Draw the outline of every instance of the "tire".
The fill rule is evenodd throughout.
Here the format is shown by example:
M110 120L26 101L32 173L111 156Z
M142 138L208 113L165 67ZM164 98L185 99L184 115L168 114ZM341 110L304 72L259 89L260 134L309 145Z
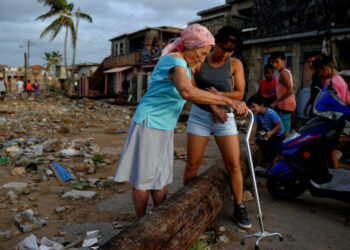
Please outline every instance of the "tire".
M306 180L296 176L295 175L293 179L283 180L282 176L278 176L281 178L273 177L269 177L267 181L267 188L271 195L275 198L283 200L289 200L293 199L297 197L306 191L308 187L308 184Z

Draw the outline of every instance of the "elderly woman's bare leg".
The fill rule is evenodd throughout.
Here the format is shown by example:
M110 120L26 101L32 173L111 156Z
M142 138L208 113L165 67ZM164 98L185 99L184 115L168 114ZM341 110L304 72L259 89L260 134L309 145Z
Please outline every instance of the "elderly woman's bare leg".
M159 205L166 199L168 188L167 186L164 186L163 189L159 190L151 190L152 200L153 198L154 207L157 207Z
M138 217L139 217L143 216L146 212L147 205L149 196L149 190L139 190L133 187L132 194L132 195L134 206L135 211Z

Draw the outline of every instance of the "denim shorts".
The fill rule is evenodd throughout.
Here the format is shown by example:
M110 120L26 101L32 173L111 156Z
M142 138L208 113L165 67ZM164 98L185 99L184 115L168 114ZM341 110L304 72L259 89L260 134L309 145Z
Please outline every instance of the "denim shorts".
M213 116L211 112L204 111L194 104L193 103L187 125L187 133L192 134L199 136L203 136L208 137L211 133L215 136L224 136L238 134L238 133L233 113L228 113L228 119L224 124L220 121L216 124L213 119Z

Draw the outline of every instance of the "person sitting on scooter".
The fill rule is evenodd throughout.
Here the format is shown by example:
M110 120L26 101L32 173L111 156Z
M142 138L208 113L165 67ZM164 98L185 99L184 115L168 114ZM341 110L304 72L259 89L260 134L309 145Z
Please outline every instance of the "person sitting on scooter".
M348 94L348 86L342 77L340 76L335 68L334 62L331 56L328 56L324 54L316 55L316 59L313 65L318 75L322 82L325 82L328 86L332 81L332 86L336 91L339 98L345 102L347 106L350 106L350 97ZM339 163L337 157L337 145L334 145L334 149L331 152L330 160L334 169L339 169Z
M324 54L320 54L322 55L317 55L314 63L314 67L317 72L320 79L324 81L328 86L332 81L332 86L337 92L338 97L342 99L347 105L348 106L350 106L350 97L348 94L348 86L344 79L340 76L335 68L334 62L331 57Z
M284 138L284 133L285 131L283 123L278 115L275 111L270 108L266 108L264 103L264 99L260 96L255 95L250 98L247 103L250 108L254 114L254 123L251 135L250 142L251 145L255 145L255 141L259 145L263 153L264 158L271 163L272 167L277 161L277 155L281 148L281 144ZM255 136L257 131L258 125L262 130L263 134L261 133L255 140Z

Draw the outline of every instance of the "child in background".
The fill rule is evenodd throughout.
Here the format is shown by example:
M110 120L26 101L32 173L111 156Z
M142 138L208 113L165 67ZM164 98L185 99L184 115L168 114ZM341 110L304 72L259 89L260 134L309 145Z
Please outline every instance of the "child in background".
M275 52L270 55L273 61L273 66L279 73L279 77L276 83L276 93L277 97L276 101L271 104L271 108L278 107L278 113L283 123L285 131L285 136L287 137L291 130L291 120L292 114L296 107L296 102L294 94L293 85L293 79L290 70L286 69L286 59L284 53L280 52Z
M324 54L316 56L316 59L313 65L320 79L328 85L332 82L332 86L337 92L337 96L344 101L347 106L350 106L350 97L348 94L348 86L342 77L338 73L334 67L334 63L331 57ZM337 157L337 144L339 140L337 138L334 145L332 145L333 149L330 156L330 160L332 164L332 167L336 169L339 168L339 163Z
M263 98L265 106L266 107L270 107L271 104L276 101L276 80L274 77L274 69L272 65L267 63L264 67L264 73L265 79L261 80L260 83L259 93Z
M36 79L35 80L34 84L33 89L34 87L34 92L35 98L37 98L38 100L40 92L39 89L39 85Z
M270 162L272 167L277 161L277 155L280 150L282 142L284 138L284 126L281 119L275 111L270 108L265 107L263 98L259 96L253 96L248 100L247 104L250 108L254 114L254 123L250 140L250 144L255 145L255 141L260 147L263 153L265 161ZM259 125L262 129L262 133L255 140L255 136Z
M350 97L348 94L348 86L344 79L339 75L337 71L334 67L332 58L329 56L324 55L326 54L317 55L314 63L314 67L316 70L318 75L321 80L325 81L328 86L332 80L332 86L337 92L338 97L342 99L348 107L349 105L350 107Z
M31 97L32 89L32 84L30 80L29 79L26 85L27 96L30 97Z

